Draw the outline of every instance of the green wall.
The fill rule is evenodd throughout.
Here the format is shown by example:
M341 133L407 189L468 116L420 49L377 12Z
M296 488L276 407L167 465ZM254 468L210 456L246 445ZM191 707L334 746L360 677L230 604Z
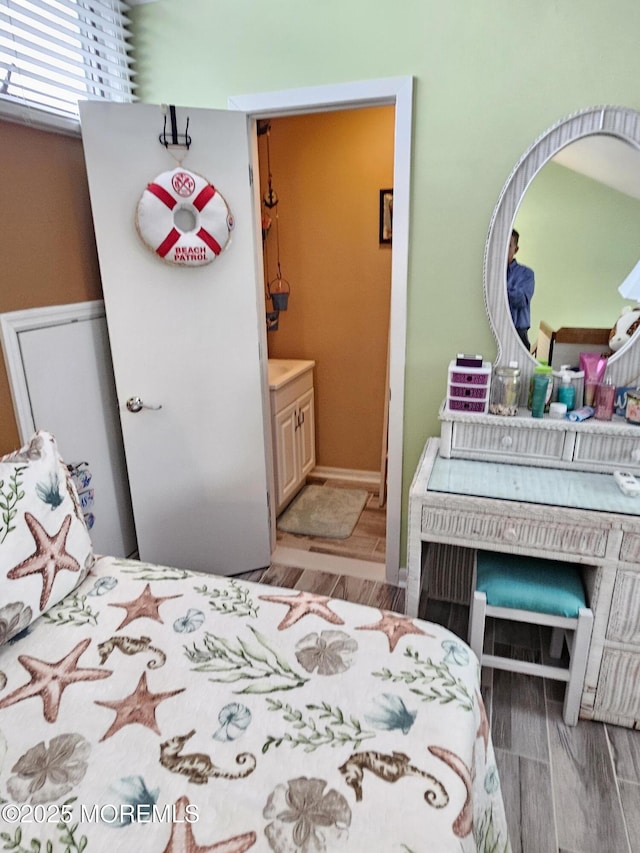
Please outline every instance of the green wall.
M445 392L447 363L458 350L478 352L493 360L496 350L484 309L482 282L483 253L491 214L511 170L536 137L567 114L601 103L640 108L640 52L636 43L640 27L640 4L635 0L485 0L398 0L394 4L384 0L226 0L159 0L134 9L133 22L140 98L144 101L225 108L228 96L305 86L406 75L415 77L414 156L412 185L406 377L403 529L409 485L425 439L439 433L437 410Z
M533 180L517 213L515 225L520 234L520 248L516 260L533 268L536 278L530 337L533 344L541 319L556 329L562 326L612 327L624 306L631 303L620 296L617 289L637 262L640 255L638 236L640 232L640 201L557 164L548 162Z

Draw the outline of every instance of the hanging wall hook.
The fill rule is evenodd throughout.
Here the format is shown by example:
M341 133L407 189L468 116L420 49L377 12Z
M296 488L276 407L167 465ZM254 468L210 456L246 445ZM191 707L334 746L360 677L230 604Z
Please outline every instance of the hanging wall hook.
M164 117L164 124L162 133L159 136L160 143L166 148L184 148L189 151L192 139L188 134L189 120L187 116L184 134L179 134L177 126L176 109L174 105L162 105L162 109ZM167 136L167 112L169 112L171 127L170 137Z

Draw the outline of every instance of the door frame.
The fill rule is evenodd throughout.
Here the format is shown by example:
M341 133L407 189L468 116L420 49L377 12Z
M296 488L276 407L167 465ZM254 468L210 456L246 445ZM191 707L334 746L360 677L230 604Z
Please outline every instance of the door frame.
M406 581L406 567L400 568L403 441L407 312L412 134L413 77L407 76L292 89L261 93L232 96L228 98L228 108L245 112L254 123L261 119L348 109L389 105L395 106L394 157L394 225L392 259L389 338L389 383L387 505L386 528L386 580L393 585ZM254 149L253 171L258 174L257 145ZM270 435L270 424L265 423L265 433ZM262 357L266 360L266 348Z

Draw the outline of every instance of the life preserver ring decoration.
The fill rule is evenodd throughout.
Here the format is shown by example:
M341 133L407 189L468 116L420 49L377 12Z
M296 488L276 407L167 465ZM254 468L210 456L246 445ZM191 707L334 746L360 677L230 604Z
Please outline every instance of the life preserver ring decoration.
M142 241L166 262L186 266L200 266L212 262L227 246L234 223L232 215L225 200L215 187L200 175L180 167L159 175L147 185L138 203L136 218L136 226Z

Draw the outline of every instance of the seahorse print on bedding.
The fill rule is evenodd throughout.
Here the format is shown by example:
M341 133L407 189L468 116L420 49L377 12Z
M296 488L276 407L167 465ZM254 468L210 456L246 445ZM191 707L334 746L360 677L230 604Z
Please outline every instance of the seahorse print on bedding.
M428 780L431 785L424 794L425 801L434 808L443 808L449 803L449 795L441 782L434 776L410 763L409 757L403 753L395 752L391 754L386 754L374 751L353 753L339 769L348 784L353 788L358 802L362 800L363 791L362 784L365 769L387 782L393 783L406 776L417 776Z
M160 649L151 644L151 637L143 636L139 638L127 636L113 636L97 645L101 664L105 663L116 647L124 654L129 656L144 652L150 652L155 655L147 664L147 669L157 669L162 667L166 661L166 654Z
M452 827L454 834L459 837L464 837L470 834L473 828L472 778L469 769L459 756L447 749L435 746L428 746L430 752L448 765L459 777L465 786L466 796L465 802L459 814L453 822Z
M204 753L191 753L183 755L180 754L186 743L195 733L195 728L183 736L178 735L160 744L160 764L172 772L187 776L189 781L195 784L206 784L210 778L217 778L229 780L245 778L253 772L256 766L256 760L254 755L250 753L241 753L236 756L236 763L242 768L237 771L223 769L215 765L209 756Z

